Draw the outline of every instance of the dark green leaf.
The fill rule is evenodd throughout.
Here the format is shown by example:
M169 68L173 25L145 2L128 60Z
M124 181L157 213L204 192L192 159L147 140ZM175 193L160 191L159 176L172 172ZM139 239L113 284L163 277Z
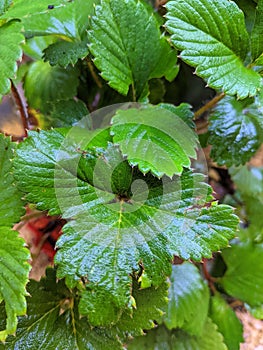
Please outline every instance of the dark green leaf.
M252 70L244 67L243 63L249 50L249 40L244 21L244 16L242 12L233 1L223 0L219 2L207 0L178 0L176 1L169 1L166 6L168 10L166 26L171 35L171 41L178 49L182 51L180 55L185 62L195 67L197 74L208 81L208 85L216 89L222 89L227 93L231 95L237 94L239 98L243 98L255 95L260 87L260 76Z
M185 262L184 264L173 266L172 274L170 278L169 301L167 310L164 318L164 322L168 329L180 328L193 335L201 335L207 318L209 302L209 291L207 286L201 277L197 267L191 263Z
M196 158L196 149L198 145L197 137L189 127L176 115L167 108L160 106L150 106L137 109L119 110L113 118L111 130L113 135L113 139L115 143L119 144L122 153L127 156L129 163L133 166L138 165L139 169L144 173L150 171L156 176L161 177L165 174L171 177L175 174L181 174L184 166L190 168L191 162L190 157Z
M263 245L242 244L244 245L235 245L230 248L223 251L223 258L227 266L227 271L220 281L227 293L247 303L252 306L257 306L263 303L263 282L262 278L263 270Z
M86 318L80 318L74 295L67 289L62 281L56 283L56 272L47 270L47 279L43 279L39 282L31 281L28 286L28 290L31 296L27 298L28 308L27 316L19 318L18 328L15 337L10 336L7 340L5 347L6 350L39 350L37 349L49 350L53 349L60 350L89 350L93 349L100 350L105 350L122 349L121 345L117 339L110 335L109 331L105 329L91 328L88 323ZM3 314L3 310L0 311L0 323L2 320Z
M70 64L74 65L77 63L78 59L82 59L88 55L88 47L86 41L79 42L59 41L49 46L49 47L44 50L44 61L49 61L50 65L53 66L58 65L65 68Z
M216 324L215 326L210 319L207 319L203 332L200 336L192 336L180 330L174 331L168 331L164 326L158 327L158 328L147 333L146 337L139 337L134 340L128 347L129 350L180 350L186 349L189 350L227 350L226 346L223 342L223 337L217 330Z
M34 59L35 60L42 60L43 54L43 50L49 46L50 45L57 41L57 39L55 35L50 35L48 36L44 36L34 37L27 40L26 39L26 43L23 46L23 52L28 56Z
M195 128L195 124L193 120L194 116L194 114L191 110L192 106L190 104L186 103L181 103L180 105L176 106L166 103L160 103L158 106L162 108L166 109L173 113L177 116L181 118L189 127L193 129Z
M225 344L226 344L229 350L235 350L239 349L241 341L243 343L243 328L241 323L237 317L235 313L231 308L226 302L221 295L218 293L211 298L211 305L210 316L212 320L218 327L218 331L223 335Z
M25 93L29 105L34 108L39 109L43 112L47 110L49 101L54 103L60 100L68 99L75 96L77 92L78 80L79 71L75 68L70 68L65 69L58 67L52 67L47 63L38 60L31 65L26 76L24 85Z
M161 35L158 22L155 17L141 1L132 0L126 1L111 0L107 1L103 0L100 6L96 6L96 15L92 19L92 29L89 34L90 43L90 50L94 57L94 63L102 73L101 74L104 79L108 81L110 86L122 94L127 95L130 85L132 85L134 98L144 97L147 85L147 81L152 78L158 78L164 76L169 80L173 79L177 73L176 64L176 54L170 47L165 37Z
M0 83L0 100L1 96L9 92L11 86L10 79L14 79L16 75L17 67L17 61L21 59L22 55L21 45L25 37L21 33L22 23L13 21L5 24L0 27L0 72L1 76Z
M49 107L50 114L47 116L45 116L45 126L50 126L58 128L59 127L63 127L75 125L79 125L83 122L87 128L91 129L91 122L88 109L82 100L70 99L68 100L62 100L55 103L50 103Z
M221 101L220 101L210 116L210 125L209 129L210 133L209 142L212 146L211 157L220 165L238 165L246 163L260 146L263 141L263 106L256 100L247 99L242 101L238 101L231 97L226 97Z

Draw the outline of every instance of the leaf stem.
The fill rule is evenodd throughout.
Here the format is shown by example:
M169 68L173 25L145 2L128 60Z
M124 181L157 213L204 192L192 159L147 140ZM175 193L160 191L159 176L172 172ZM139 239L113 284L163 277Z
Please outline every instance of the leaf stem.
M12 94L14 98L16 104L19 110L23 126L24 130L24 137L27 137L27 131L29 128L29 120L28 115L27 108L17 88L11 79L11 88Z
M101 89L103 87L101 81L100 81L98 76L97 75L91 62L89 58L87 58L87 64L90 71L92 77L94 81L98 87L99 88Z
M204 113L214 107L219 101L225 97L225 93L224 92L220 94L215 96L213 99L208 102L203 106L195 112L194 116L194 120L196 120L201 117Z
M216 289L214 285L214 284L217 280L217 279L211 276L208 270L207 265L207 259L204 259L203 261L202 268L205 279L208 281L209 288L210 288L213 294L217 293L216 292Z

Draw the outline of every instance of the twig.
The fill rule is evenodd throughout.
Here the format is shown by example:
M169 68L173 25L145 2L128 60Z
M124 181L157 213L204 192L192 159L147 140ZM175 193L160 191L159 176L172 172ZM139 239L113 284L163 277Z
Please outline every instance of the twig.
M204 276L208 282L208 284L210 288L214 295L216 293L216 289L214 285L214 284L217 280L216 278L212 277L208 271L207 266L207 261L205 258L203 261L202 267L204 275Z
M196 120L201 117L204 113L214 107L219 101L225 97L225 93L220 93L222 94L217 95L211 100L208 102L198 110L195 112L194 116L194 120Z
M17 89L12 80L11 81L11 90L16 104L18 108L20 113L23 126L24 130L24 137L28 136L27 135L27 131L29 128L29 122L27 109Z
M87 58L87 64L90 71L92 77L97 86L101 89L103 87L101 81L100 81L98 76L97 75L91 62L89 58Z

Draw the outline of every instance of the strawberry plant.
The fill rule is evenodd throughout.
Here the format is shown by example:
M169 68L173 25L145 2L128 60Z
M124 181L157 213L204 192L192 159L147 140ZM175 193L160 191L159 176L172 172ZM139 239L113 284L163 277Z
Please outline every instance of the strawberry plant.
M242 327L231 305L232 300L239 300L255 317L263 318L263 247L262 242L263 168L249 162L263 142L263 103L261 78L263 70L263 1L195 0L158 1L128 0L38 0L31 2L20 0L0 0L0 96L13 92L24 128L24 133L18 141L5 134L0 134L0 185L1 191L0 218L0 349L166 349L235 350L242 341ZM57 235L54 265L40 281L29 280L30 252L12 225L26 219L25 207L40 210L61 220ZM233 189L225 195L218 195L213 191L210 168L229 177ZM198 90L197 98L189 105L189 95ZM23 88L27 104L23 101L18 86Z

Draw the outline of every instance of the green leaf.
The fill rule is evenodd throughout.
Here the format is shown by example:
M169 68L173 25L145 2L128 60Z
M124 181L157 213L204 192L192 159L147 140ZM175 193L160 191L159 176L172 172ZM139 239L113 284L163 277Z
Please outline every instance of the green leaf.
M147 86L147 81L152 78L158 78L165 76L169 80L173 80L177 73L176 64L177 59L176 54L170 47L165 37L161 35L158 22L155 17L141 1L132 0L128 1L108 0L102 0L101 6L97 6L95 15L92 19L91 30L89 33L90 44L89 48L94 57L94 63L101 72L102 77L109 82L110 86L122 94L127 95L130 85L132 85L134 98L144 97ZM136 25L133 19L136 18Z
M167 303L168 289L168 285L165 281L158 287L152 287L141 289L141 285L135 280L133 280L132 294L134 299L133 311L128 310L126 309L122 314L118 322L114 328L118 336L122 339L143 335L145 330L148 330L155 327L156 323L161 323L163 316L163 311L162 311Z
M263 304L262 304L259 306L255 307L251 307L247 304L245 304L246 309L247 309L252 316L257 319L261 319L262 321L263 317Z
M263 283L262 279L263 269L263 245L241 244L243 245L235 245L230 248L223 251L223 258L227 266L226 274L220 279L220 283L223 286L227 293L247 303L252 306L257 306L263 303Z
M64 41L59 41L51 45L44 50L44 61L49 61L50 65L53 66L58 65L62 67L66 68L69 64L74 65L77 63L78 59L82 59L88 55L89 50L86 41L78 42L71 42L62 40Z
M13 174L13 150L14 146L9 139L0 134L0 191L1 195L0 212L0 289L0 302L4 300L7 318L5 326L4 322L0 329L0 341L4 341L8 334L14 333L16 329L17 321L16 317L25 314L26 310L26 305L25 296L26 292L25 288L30 267L27 261L29 258L29 253L24 247L24 241L18 237L18 233L9 229L15 222L19 221L20 217L24 212L23 204L21 200L22 193L19 192L15 185Z
M101 350L123 349L118 340L112 336L108 330L90 327L86 318L80 318L78 313L77 302L73 293L67 289L62 281L56 283L56 275L54 270L47 270L47 278L43 279L39 282L31 281L28 286L28 290L31 296L27 298L28 308L27 316L19 318L18 329L17 327L16 337L9 337L5 345L6 350L24 349L31 350L41 349L46 350L54 349L61 350L69 349L76 350L88 350L92 349ZM0 312L1 318L3 317L3 312Z
M119 110L113 118L111 130L114 142L118 144L123 154L126 155L129 162L132 166L138 165L139 169L144 173L150 171L159 178L165 174L171 177L175 174L181 174L184 166L190 168L191 162L190 157L196 158L196 149L198 145L197 137L193 131L176 115L166 108L151 106L138 109Z
M181 118L190 128L195 129L195 124L193 120L194 116L194 114L191 109L192 109L192 106L190 104L186 103L181 103L180 105L176 106L166 103L160 103L158 106L162 108L166 109L173 113L177 116Z
M58 128L59 127L63 127L75 125L75 124L80 125L81 123L85 123L85 127L91 129L91 122L88 109L87 108L83 101L74 99L70 99L66 100L62 100L55 103L50 103L49 108L50 106L50 114L47 116L45 116L45 126L50 126Z
M241 341L243 343L243 328L241 323L237 317L235 313L219 293L218 293L211 298L211 305L210 316L212 320L218 327L218 331L223 335L225 344L226 344L229 350L234 350L239 349Z
M25 93L28 103L32 108L39 109L43 112L46 111L49 102L54 102L74 97L77 93L79 71L75 68L68 67L70 68L65 69L58 67L52 67L47 63L38 60L31 65L26 76L24 85Z
M158 328L147 333L146 337L139 337L134 340L128 347L129 350L180 350L184 349L191 350L227 350L226 346L223 342L223 338L221 334L217 331L217 326L209 319L207 319L203 332L200 336L192 336L180 330L168 331L164 326L158 327Z
M22 27L21 23L14 21L5 24L0 27L0 73L1 77L0 82L0 96L8 93L11 86L10 79L14 79L16 75L17 69L17 61L22 59L22 52L21 45L24 40L24 36L20 33Z
M210 135L208 142L212 145L211 156L219 165L225 165L229 166L234 165L238 165L246 163L258 149L263 141L263 106L256 101L249 99L238 101L234 98L230 97L226 97L218 103L215 109L211 114L209 119L210 123L209 129Z
M23 0L14 0L12 4L1 18L10 19L19 19L31 17L35 17L37 15L42 14L46 12L49 12L48 6L50 5L50 1L48 0L41 0L41 2L37 1L31 2L26 2ZM67 2L67 0L54 0L51 4L55 7L53 8L60 7L64 7Z
M252 70L244 67L243 63L249 50L249 45L248 34L245 26L243 13L233 1L223 0L219 2L208 0L180 0L178 1L169 1L166 6L168 11L167 16L166 28L171 34L171 40L175 47L182 51L180 55L183 60L190 65L196 67L196 74L208 81L208 85L216 89L223 89L227 94L236 95L240 98L255 95L260 87L260 76Z
M255 227L250 227L251 231L252 236L257 237L259 232L258 231L262 229L263 221L262 213L263 205L263 168L246 166L238 167L237 168L233 167L229 169L232 179L240 192L246 208L246 214L247 212L249 222Z
M263 1L259 0L257 6L255 16L255 20L252 32L251 33L251 52L253 60L257 59L263 52Z
M43 210L49 210L52 215L62 213L65 218L72 218L63 228L63 233L57 244L59 249L55 258L58 265L58 278L66 277L66 282L71 289L81 277L87 278L89 289L104 290L117 309L126 307L131 301L130 290L132 281L130 275L139 268L138 263L142 263L145 271L154 286L158 286L170 272L170 263L173 253L186 259L200 260L204 257L211 257L212 252L228 245L228 240L234 236L238 221L231 208L223 205L219 206L206 204L212 200L210 187L203 183L203 175L185 172L181 177L158 179L149 174L145 176L135 169L133 171L133 181L131 186L126 171L119 172L124 177L118 182L128 189L124 196L120 191L122 186L116 188L117 194L110 190L108 184L114 181L114 169L126 159L119 158L118 152L111 156L104 156L107 150L90 149L89 143L95 145L92 139L102 134L81 129L83 133L79 135L79 130L71 129L72 135L68 134L66 138L56 130L29 133L29 137L18 146L16 162L16 174L22 190L27 193L27 199ZM106 173L100 171L100 161L106 164ZM92 163L96 154L100 154L94 168ZM107 180L103 188L101 179ZM95 306L100 301L93 300ZM110 153L113 146L108 145ZM92 171L95 175L91 182Z
M249 0L251 1L243 0L234 0L237 4L240 9L244 12L246 27L249 34L252 32L255 21L255 17L256 5L257 7L256 1Z
M0 226L11 227L14 223L18 222L21 216L24 212L23 203L21 199L22 193L18 191L14 180L12 160L13 160L13 152L14 144L11 143L9 138L5 138L1 133L0 136L0 191L1 195L0 210Z
M28 277L30 266L27 262L29 258L29 251L24 248L24 243L23 239L18 237L18 232L12 230L8 227L0 226L0 283L0 302L4 300L3 309L5 306L6 316L6 326L5 323L5 318L3 318L3 312L0 312L2 319L0 330L0 341L4 341L9 334L15 334L17 323L17 316L25 315L26 311L26 298L25 300L26 291L25 287L28 281Z
M26 43L23 46L23 52L28 56L34 59L35 60L42 60L43 54L43 50L56 41L57 41L57 37L51 35L49 36L44 36L34 37L27 40L26 39Z
M186 262L181 265L174 265L171 277L170 278L169 301L167 310L164 318L164 322L168 329L180 328L193 335L201 335L203 332L204 325L206 321L208 313L209 299L209 291L207 286L202 279L197 267L190 263Z

